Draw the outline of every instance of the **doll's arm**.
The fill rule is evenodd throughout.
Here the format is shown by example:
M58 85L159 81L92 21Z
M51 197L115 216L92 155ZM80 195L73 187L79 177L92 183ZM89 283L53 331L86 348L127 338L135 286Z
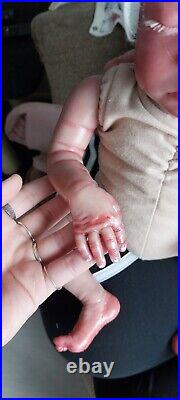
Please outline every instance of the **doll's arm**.
M60 116L49 152L48 157L48 171L51 181L58 192L60 192L63 197L69 200L75 192L90 184L94 184L93 180L84 166L82 161L85 150L89 143L94 131L98 124L98 108L99 96L100 76L94 76L85 80L78 86L74 90L67 101Z
M105 266L104 249L108 251L113 262L119 258L119 249L118 244L124 245L125 240L119 207L114 199L107 193L98 187L83 164L82 159L86 148L98 123L98 111L100 80L99 76L93 76L82 82L73 92L65 104L57 125L50 150L48 156L48 174L52 183L55 188L69 203L73 221L74 230L76 245L84 258L89 259L93 257L99 266Z

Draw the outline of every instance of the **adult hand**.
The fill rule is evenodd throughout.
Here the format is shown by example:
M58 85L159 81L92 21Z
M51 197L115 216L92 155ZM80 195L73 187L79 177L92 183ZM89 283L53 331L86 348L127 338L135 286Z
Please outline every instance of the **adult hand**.
M22 187L22 181L19 175L13 175L3 183L3 205L9 203L14 210L17 218L26 225L35 238L38 246L38 250L48 272L48 276L45 274L40 262L36 261L33 253L31 240L24 228L17 224L3 209L2 216L3 236L2 240L3 258L3 345L7 343L17 332L31 315L35 312L39 305L47 299L55 290L52 280L56 283L57 287L62 287L73 279L78 275L92 266L94 262L87 262L83 260L75 247L71 223L58 230L56 225L69 211L68 207L64 200L59 196L50 199L46 202L33 209L40 202L52 194L54 190L48 180L46 176L37 180L27 184Z

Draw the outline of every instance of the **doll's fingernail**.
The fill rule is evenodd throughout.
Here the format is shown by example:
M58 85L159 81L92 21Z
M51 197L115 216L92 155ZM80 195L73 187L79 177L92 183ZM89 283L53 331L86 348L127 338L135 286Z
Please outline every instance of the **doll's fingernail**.
M112 260L115 262L117 262L121 259L120 258L119 252L118 255Z
M121 252L125 252L127 248L127 244L123 244L121 247Z
M103 268L105 267L106 263L105 261L98 263L98 267L102 269Z
M56 350L59 352L63 352L67 351L67 347L56 347Z

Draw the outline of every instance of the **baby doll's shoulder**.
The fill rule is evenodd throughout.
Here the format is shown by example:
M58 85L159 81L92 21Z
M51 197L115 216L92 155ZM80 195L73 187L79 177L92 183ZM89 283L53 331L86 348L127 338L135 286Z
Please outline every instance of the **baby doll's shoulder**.
M102 78L100 86L99 112L99 117L100 125L104 124L103 123L105 113L109 110L111 112L114 108L119 108L123 104L127 104L134 88L136 85L136 81L134 71L134 64L130 63L124 63L113 67L106 71Z

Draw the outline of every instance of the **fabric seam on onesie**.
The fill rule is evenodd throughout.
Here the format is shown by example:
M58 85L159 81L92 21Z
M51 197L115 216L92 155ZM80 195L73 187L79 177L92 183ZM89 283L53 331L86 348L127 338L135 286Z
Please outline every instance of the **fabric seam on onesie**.
M150 220L149 227L146 234L142 250L140 254L140 258L144 256L143 255L145 248L146 248L148 239L153 222L154 216L155 216L155 212L157 208L159 201L163 185L164 182L168 171L169 171L169 164L172 160L173 161L176 150L175 150L171 159L169 160L168 161L168 166L167 170L164 171L164 176L160 185L160 187L156 202L154 209L152 213L151 219Z

